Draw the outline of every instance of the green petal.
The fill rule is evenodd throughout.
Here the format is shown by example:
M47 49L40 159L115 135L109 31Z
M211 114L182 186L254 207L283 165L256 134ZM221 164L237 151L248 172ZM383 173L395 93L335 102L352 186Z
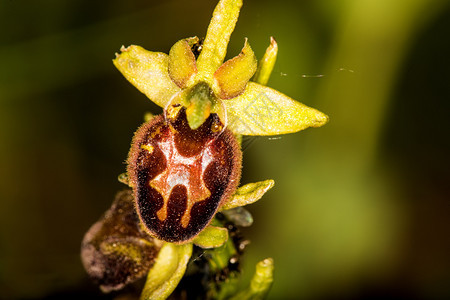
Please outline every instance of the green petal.
M170 78L181 88L184 88L189 79L197 72L196 62L195 57L188 42L192 44L199 40L196 38L191 38L189 39L184 39L179 41L172 46L169 53L168 70Z
M143 290L140 298L141 300L154 299L166 299L174 290L183 276L185 272L187 264L192 254L192 244L190 243L182 245L177 245L170 243L165 243L160 251L155 264L151 269L149 273Z
M228 117L228 126L234 133L245 135L273 135L291 133L296 132L311 127L319 127L328 122L328 116L316 110L296 101L285 95L273 89L253 82L249 82L243 94L237 97L227 101L223 101L227 111Z
M215 8L211 22L208 28L201 52L197 60L197 65L199 72L196 77L198 81L205 81L211 84L213 74L221 65L225 57L229 40L238 18L240 9L242 5L242 0L221 0Z
M257 83L262 85L266 85L269 79L276 61L278 49L277 43L272 36L270 39L270 44L265 53L263 57L259 63L257 71L254 76L253 81Z
M113 61L114 64L125 77L129 81L152 101L161 107L165 107L173 95L181 90L170 78L168 72L168 55L161 53L148 51L139 46L132 45L127 48L122 47L120 54L116 54L116 57Z
M198 246L205 249L221 247L228 239L228 230L225 228L213 226L210 225L203 230L198 236L194 238L193 243Z
M246 39L245 40L244 47L239 55L225 62L214 74L214 81L213 90L218 97L222 99L229 99L234 98L243 93L248 82L256 72L257 66L257 60L255 55Z
M259 181L261 182L251 183L247 184L237 189L237 190L231 199L226 203L222 206L221 210L225 210L241 206L244 206L253 203L257 201L269 190L274 186L274 181L272 180Z

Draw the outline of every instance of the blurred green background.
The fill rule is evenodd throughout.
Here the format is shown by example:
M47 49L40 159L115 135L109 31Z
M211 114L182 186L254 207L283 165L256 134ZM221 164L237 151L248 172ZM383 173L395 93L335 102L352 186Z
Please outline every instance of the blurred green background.
M236 56L247 36L258 57L262 56L272 34L279 43L279 56L269 85L304 103L328 114L331 122L324 127L284 136L278 139L258 138L244 151L243 183L273 178L277 185L261 201L249 207L255 218L255 224L244 232L252 241L245 255L245 276L251 275L255 262L271 255L276 262L275 281L269 299L363 299L385 297L400 299L450 299L450 38L450 5L446 0L319 0L285 1L247 0L229 46L229 57ZM150 50L167 52L178 39L195 35L204 36L216 1L164 1L142 0L121 1L51 0L34 1L1 0L0 8L0 299L32 299L72 295L96 295L96 287L90 285L79 259L80 242L85 232L109 206L116 192L124 187L116 178L122 172L133 132L141 124L145 111L162 112L128 83L110 62L121 45L138 44Z

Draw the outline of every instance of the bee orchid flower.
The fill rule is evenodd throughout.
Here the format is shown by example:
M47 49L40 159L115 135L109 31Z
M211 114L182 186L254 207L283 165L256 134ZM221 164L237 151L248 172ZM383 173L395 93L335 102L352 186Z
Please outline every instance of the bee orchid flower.
M278 47L274 37L259 63L247 39L238 55L224 62L229 41L239 15L243 0L220 0L214 12L204 40L194 37L183 39L174 44L168 54L149 51L139 46L122 47L113 62L124 77L156 104L163 108L163 114L151 118L136 131L127 162L127 172L118 178L132 189L119 193L110 210L87 232L82 244L82 261L90 276L97 280L104 291L116 290L148 274L141 299L165 299L172 293L185 273L194 245L210 251L211 262L219 271L233 261L242 245L237 245L224 223L215 217L219 211L235 225L248 226L252 223L251 215L241 207L259 200L274 184L274 180L266 180L238 187L241 171L242 154L239 142L242 135L261 136L285 134L323 125L329 120L326 115L266 86L276 60ZM256 272L249 287L235 294L236 299L263 298L272 283L273 259L266 259L257 264Z

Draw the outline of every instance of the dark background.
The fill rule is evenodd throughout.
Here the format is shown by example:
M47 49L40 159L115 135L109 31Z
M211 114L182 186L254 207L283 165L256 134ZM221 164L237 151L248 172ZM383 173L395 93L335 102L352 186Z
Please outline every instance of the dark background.
M319 129L312 129L275 139L257 138L244 152L243 183L273 178L277 185L261 201L249 207L256 221L245 233L253 241L246 252L245 277L250 277L256 262L270 256L275 260L275 281L269 299L366 299L384 296L399 299L450 299L450 117L450 7L445 0L342 0L262 1L250 0L245 3L229 48L229 57L236 56L247 36L258 57L262 56L272 34L278 40L279 56L269 85L306 104L330 115L330 123ZM161 113L161 109L154 105L124 79L110 62L121 45L138 44L149 50L167 52L178 39L204 35L216 1L162 1L0 0L0 299L33 299L97 289L89 284L79 258L80 242L85 232L109 206L116 192L125 187L115 179L122 172L133 132L141 123L145 112Z

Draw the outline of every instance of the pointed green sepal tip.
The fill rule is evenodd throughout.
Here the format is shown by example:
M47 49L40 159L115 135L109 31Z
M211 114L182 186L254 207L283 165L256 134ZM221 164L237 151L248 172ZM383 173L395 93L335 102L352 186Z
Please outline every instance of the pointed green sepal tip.
M168 69L169 75L172 81L176 83L179 88L184 88L189 80L197 71L197 69L195 57L190 46L198 42L197 36L192 38L184 39L179 41L173 45L169 52Z
M253 82L249 82L243 94L229 101L224 101L228 115L228 126L235 134L250 135L276 135L296 132L311 127L320 127L328 122L328 116L319 111L294 100L287 96L271 88Z
M174 290L183 276L186 270L187 264L192 254L193 245L190 243L182 245L177 245L170 243L166 243L162 246L154 265L148 274L144 288L141 295L140 299L144 300L151 299L166 299Z
M262 198L263 195L274 186L275 183L274 180L259 181L261 182L251 183L247 184L237 189L237 190L231 199L226 203L222 206L221 210L226 210L231 209L237 207L244 206L255 202Z
M267 85L269 79L276 61L278 51L278 47L277 43L273 37L270 37L270 44L265 53L263 57L258 64L258 68L253 78L253 81L259 84L263 85Z
M231 99L243 93L248 82L256 72L257 66L257 59L246 38L245 40L245 44L240 54L222 64L218 70L214 74L213 90L218 97L222 99Z
M216 248L222 246L228 239L228 231L226 228L218 227L210 225L203 230L199 235L194 238L193 243L198 246L204 249Z
M116 54L116 58L112 61L119 71L123 74L125 78L155 103L161 107L165 107L174 94L180 91L180 88L170 79L168 72L168 55L163 53L148 51L139 46L132 45L126 48L122 46L120 54Z

